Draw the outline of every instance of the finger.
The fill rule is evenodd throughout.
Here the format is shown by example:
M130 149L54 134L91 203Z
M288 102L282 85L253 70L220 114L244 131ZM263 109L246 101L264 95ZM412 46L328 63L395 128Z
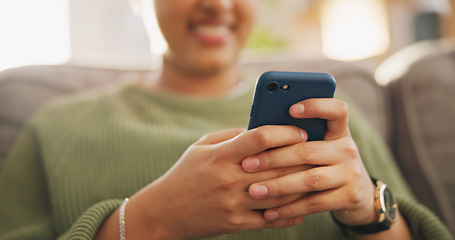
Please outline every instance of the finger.
M289 204L275 208L269 209L264 212L264 217L269 220L285 219L294 218L298 216L303 216L322 212L335 211L342 212L349 215L353 218L362 219L367 216L364 210L355 212L356 209L370 209L373 201L372 193L373 189L366 191L352 190L347 186L336 188L320 192L316 192L301 198Z
M262 209L271 208L287 204L303 196L303 194L299 193L291 195L285 196L279 196L275 198L263 199L254 199L250 196L249 191L252 183L262 182L271 179L276 179L288 175L304 171L305 170L313 166L301 165L292 167L275 169L256 173L253 174L249 173L245 173L247 180L246 179L247 184L244 186L245 202L247 202L245 205L245 210L250 209ZM263 189L256 189L259 194Z
M218 150L224 154L229 154L234 159L242 159L248 156L256 154L271 148L275 148L295 144L307 140L307 134L303 130L293 126L273 126L270 125L266 126L262 126L245 132L230 140L223 142Z
M303 217L301 216L298 217L289 219L274 221L267 221L265 225L265 228L286 228L298 225L303 222Z
M237 136L242 133L246 132L246 129L240 128L236 128L232 129L222 130L221 131L210 133L205 135L199 139L196 143L196 145L203 145L216 144L233 138Z
M324 139L333 139L345 136L349 134L348 127L349 116L348 115L348 105L343 101L337 99L331 98L325 98L321 99L308 99L298 103L291 106L289 110L290 115L295 118L321 118L327 120L327 129L326 134Z
M304 142L263 152L246 158L242 162L242 167L245 172L257 172L271 169L301 165L332 165L342 160L344 156L342 150L343 146L341 141L313 141L309 142Z
M272 221L280 219L285 219L294 218L300 216L304 216L317 213L330 211L344 209L348 209L349 205L348 206L347 201L343 201L346 197L343 192L338 189L333 189L321 192L317 192L301 198L287 205L282 206L277 208L267 209L264 213L264 217L268 220Z
M247 192L248 198L252 200L250 206L249 204L249 209L253 209L257 210L274 208L289 204L289 203L293 202L302 197L306 195L307 194L300 194L302 193L289 195L284 196L274 197L263 199L251 199L251 198Z
M342 170L340 166L336 165L335 166L323 167L318 167L303 171L291 174L278 178L252 184L249 189L249 194L253 199L273 198L295 194L307 193L327 190L339 187L345 184L344 178L334 178L334 176Z
M297 165L297 166L278 168L264 171L255 173L254 174L248 173L246 173L249 181L250 183L254 183L261 182L266 180L279 178L288 175L304 171L310 168L312 168L315 166L303 165Z
M244 218L249 220L246 222L241 222L242 228L241 226L242 230L256 230L266 228L284 228L294 226L299 224L303 221L303 217L299 216L294 218L284 219L278 219L274 221L270 221L265 218L264 217L263 211L252 211L245 213Z

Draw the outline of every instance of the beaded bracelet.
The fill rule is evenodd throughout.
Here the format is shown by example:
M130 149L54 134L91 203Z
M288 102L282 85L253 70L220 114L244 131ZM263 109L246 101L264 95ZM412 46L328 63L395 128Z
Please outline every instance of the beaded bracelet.
M126 240L125 235L125 212L126 204L128 203L129 199L127 198L125 198L121 206L120 205L119 220L119 232L120 240Z

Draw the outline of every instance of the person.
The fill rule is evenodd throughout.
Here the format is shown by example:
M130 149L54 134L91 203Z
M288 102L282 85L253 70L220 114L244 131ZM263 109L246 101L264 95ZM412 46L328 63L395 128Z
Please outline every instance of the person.
M140 2L144 13L154 4L157 19L169 47L163 58L163 65L159 76L151 81L147 79L100 91L78 94L47 105L33 117L10 155L0 179L0 239L190 239L201 238L232 239L340 239L344 238L375 239L451 239L450 235L442 223L427 209L415 202L383 142L370 130L361 115L340 99L315 99L302 101L290 107L289 112L295 118L327 118L327 131L323 141L308 141L305 131L292 126L265 126L247 131L243 127L247 125L255 77L243 74L236 62L254 24L255 13L260 0L146 0ZM396 196L399 206L395 223L377 233L361 234L347 228L378 222L375 208L375 189L370 174L388 184ZM145 22L153 21L148 14L144 15Z

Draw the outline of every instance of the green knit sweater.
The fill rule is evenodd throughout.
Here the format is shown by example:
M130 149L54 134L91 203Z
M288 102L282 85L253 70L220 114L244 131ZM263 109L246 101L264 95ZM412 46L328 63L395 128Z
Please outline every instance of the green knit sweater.
M130 196L165 173L189 146L204 134L222 129L247 126L253 89L239 96L221 97L210 99L202 99L145 90L134 83L100 92L86 93L50 104L37 113L27 126L9 157L0 178L0 239L91 239L102 222L121 205L123 199ZM389 152L384 144L359 114L351 110L350 127L366 166L371 175L381 179L391 186L398 198L401 212L408 222L416 239L451 239L450 235L441 222L428 210L414 201ZM305 217L304 222L297 226L285 229L266 229L221 236L215 239L343 239L342 232L326 212Z

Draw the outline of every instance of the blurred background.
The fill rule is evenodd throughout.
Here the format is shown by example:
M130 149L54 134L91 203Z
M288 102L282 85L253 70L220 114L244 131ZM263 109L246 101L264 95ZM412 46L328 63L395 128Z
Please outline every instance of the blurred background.
M268 69L279 66L298 71L328 71L336 77L338 86L344 89L359 105L390 146L404 175L417 197L446 222L455 235L455 134L453 126L455 119L455 53L455 0L261 0L257 25L242 56L242 61L249 63L250 68ZM29 65L68 64L56 66L34 66L0 72L0 166L15 138L28 118L39 105L52 98L74 91L106 85L129 74L149 74L144 69L160 67L161 54L167 50L157 26L152 27L153 36L150 43L141 19L133 14L127 0L0 0L0 70Z
M252 61L268 59L330 58L339 60L367 62L374 66L391 54L414 42L430 39L443 38L455 38L454 0L263 0L258 18L259 23L248 43L248 49L244 52L243 61ZM141 19L133 14L126 0L13 0L0 0L0 70L23 65L68 63L119 68L141 68L159 66L159 56L165 49L158 30L150 46Z

